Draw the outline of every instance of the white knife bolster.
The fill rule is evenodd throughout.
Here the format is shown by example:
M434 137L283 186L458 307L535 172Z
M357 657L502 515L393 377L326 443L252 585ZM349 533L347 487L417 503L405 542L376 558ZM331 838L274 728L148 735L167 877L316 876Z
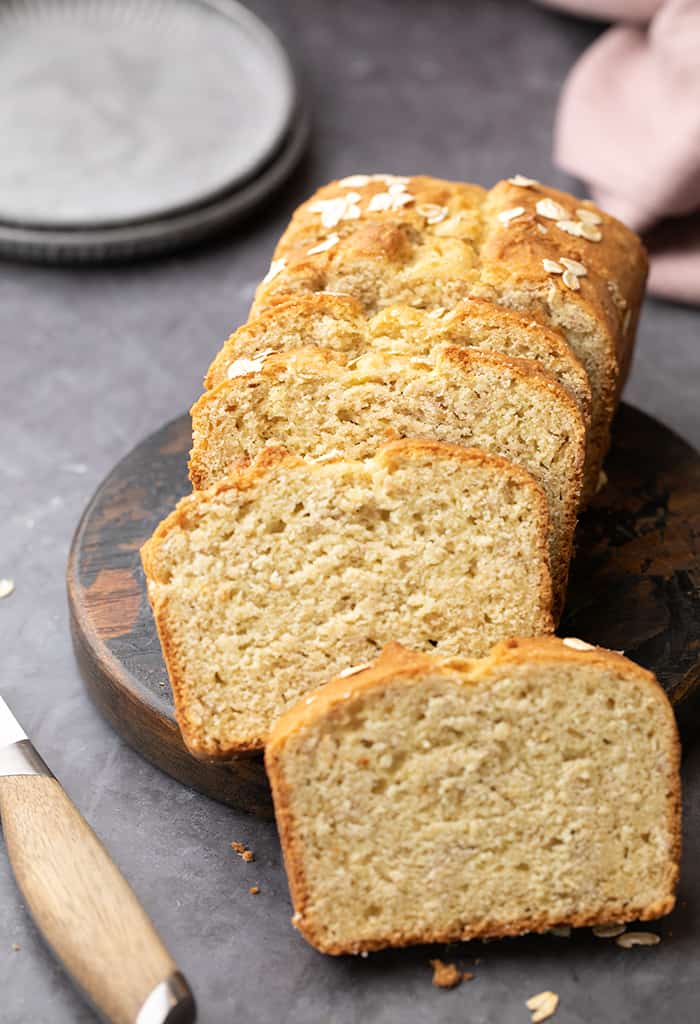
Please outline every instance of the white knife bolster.
M55 777L29 739L23 739L19 741L0 748L0 777L27 775Z

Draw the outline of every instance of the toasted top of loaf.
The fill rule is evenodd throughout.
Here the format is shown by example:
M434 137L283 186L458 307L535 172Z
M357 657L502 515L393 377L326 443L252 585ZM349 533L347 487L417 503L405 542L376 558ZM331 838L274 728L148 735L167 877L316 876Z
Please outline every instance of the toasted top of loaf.
M259 288L252 311L254 315L294 293L329 291L350 294L370 314L397 302L426 309L451 308L465 297L480 296L507 307L538 312L550 326L560 328L588 373L593 395L589 495L609 441L609 424L630 357L647 271L646 253L638 236L589 202L521 178L500 182L492 190L423 176L405 178L359 175L329 184L299 207L276 249L270 272Z
M255 456L265 444L277 443L300 455L319 457L333 450L354 458L368 458L387 437L425 437L480 448L505 457L529 471L548 496L552 528L551 545L552 571L558 608L564 593L581 487L586 438L584 422L574 400L550 375L541 371L536 363L481 350L443 346L420 358L386 351L370 352L349 362L344 355L310 347L271 355L261 361L240 360L241 374L205 393L192 409L193 437L190 471L194 486L204 487L216 482L238 461ZM249 365L260 367L244 374Z
M359 303L350 297L320 293L300 295L280 303L238 329L228 340L213 361L205 381L206 387L213 388L251 363L257 363L264 355L313 345L355 356L367 351L378 350L425 356L439 345L453 345L498 351L513 357L533 360L555 377L575 397L587 426L590 418L591 391L586 372L558 330L548 327L536 314L524 315L479 299L468 299L458 303L452 310L425 311L402 305L388 307L372 318L366 318Z
M567 923L576 926L655 918L672 910L680 855L679 743L672 708L652 675L619 655L570 640L539 638L500 642L484 660L416 654L392 643L372 664L349 668L282 716L270 735L265 755L295 911L294 923L314 946L328 953L356 952L392 945L511 935Z
M416 440L393 442L364 462L341 459L312 463L275 448L266 448L250 467L239 466L221 484L183 499L141 550L149 593L175 698L176 712L185 742L196 757L226 759L239 750L261 747L278 714L348 661L365 661L393 637L424 650L484 652L495 639L514 632L535 633L551 631L551 586L547 556L548 516L544 495L528 473L505 460L459 446Z
M276 248L270 274L258 289L254 309L256 313L291 292L337 290L357 298L369 314L400 300L427 309L453 305L457 298L480 293L500 301L524 286L545 312L558 305L557 294L603 328L601 336L608 339L610 353L621 363L625 348L627 310L639 305L647 268L646 254L638 236L620 222L586 201L535 182L524 185L502 180L489 191L477 186L427 177L355 176L325 185L297 209ZM576 285L562 273L553 273L544 266L543 260L560 261L562 257L581 263L585 271ZM353 277L352 262L376 261L376 272ZM365 287L342 287L349 281Z

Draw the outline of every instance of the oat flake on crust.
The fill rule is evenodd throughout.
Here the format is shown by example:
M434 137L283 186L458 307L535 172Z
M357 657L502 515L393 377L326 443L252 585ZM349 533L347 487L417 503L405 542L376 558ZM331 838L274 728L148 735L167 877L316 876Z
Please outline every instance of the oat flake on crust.
M340 237L337 233L333 233L325 239L307 251L306 255L309 256L319 254L332 248L339 242Z
M271 262L269 269L262 282L264 284L270 283L286 266L286 258L280 258Z
M520 187L529 188L540 184L537 180L518 174L506 180L511 184Z
M595 650L595 646L588 643L578 638L572 637L566 637L562 642L568 647L575 650L582 651Z
M518 206L500 212L497 216L499 221L504 224L508 224L511 221L521 216L526 212L524 207Z
M539 215L556 221L565 220L569 217L568 211L560 204L548 197L536 201L536 210Z

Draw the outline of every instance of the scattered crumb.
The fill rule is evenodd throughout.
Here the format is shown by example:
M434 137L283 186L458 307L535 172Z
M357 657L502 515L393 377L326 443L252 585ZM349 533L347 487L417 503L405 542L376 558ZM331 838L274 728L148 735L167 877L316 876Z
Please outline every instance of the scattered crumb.
M260 890L259 886L255 885L249 888L249 893L255 895L259 894Z
M570 937L572 931L571 926L567 925L558 925L560 926L555 926L549 929L550 934L559 937L566 938Z
M660 943L660 938L657 934L649 932L627 932L618 936L615 940L617 945L623 948L631 948L634 946L651 946Z
M610 924L592 927L592 932L595 937L602 938L615 938L625 932L626 928L625 924Z
M17 943L13 943L11 948L13 952L18 952L21 950L21 946Z
M473 978L473 974L468 972L464 972L458 969L455 964L449 963L445 963L438 959L430 960L430 964L433 969L433 975L432 982L435 987L442 988L452 988L457 986L463 981L468 981Z
M526 1002L526 1006L531 1012L531 1019L533 1024L537 1024L553 1016L556 1011L559 1002L559 998L557 994L551 991L544 991L529 998Z
M252 862L254 859L254 853L250 850L242 843L234 840L230 845L236 854L243 860L247 862Z
M15 588L14 580L6 578L2 578L4 579L0 579L0 598L5 598L12 594Z

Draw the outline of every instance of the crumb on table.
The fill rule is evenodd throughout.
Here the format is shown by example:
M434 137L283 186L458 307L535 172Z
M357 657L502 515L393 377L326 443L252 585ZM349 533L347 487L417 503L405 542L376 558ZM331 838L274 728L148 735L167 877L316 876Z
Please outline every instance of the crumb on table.
M432 982L434 986L441 988L452 988L458 985L464 980L468 981L473 978L473 974L459 970L454 963L445 963L439 959L435 959L430 961L433 971L433 977Z
M246 862L252 862L254 859L254 853L242 843L234 840L230 845L234 852Z
M249 890L250 894L256 895L260 893L260 888L256 885L252 886L251 886Z

